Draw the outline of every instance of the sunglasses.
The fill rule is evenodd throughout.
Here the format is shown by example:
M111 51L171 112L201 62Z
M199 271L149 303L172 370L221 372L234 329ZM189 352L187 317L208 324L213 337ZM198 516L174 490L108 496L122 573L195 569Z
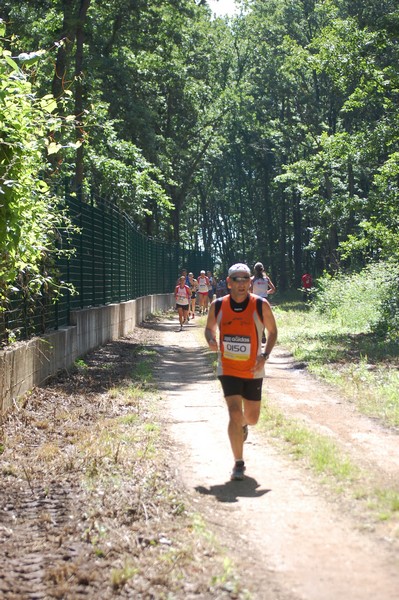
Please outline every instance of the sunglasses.
M230 279L235 282L244 282L249 280L251 278L248 276L244 276L242 277L239 276L235 277L231 277Z

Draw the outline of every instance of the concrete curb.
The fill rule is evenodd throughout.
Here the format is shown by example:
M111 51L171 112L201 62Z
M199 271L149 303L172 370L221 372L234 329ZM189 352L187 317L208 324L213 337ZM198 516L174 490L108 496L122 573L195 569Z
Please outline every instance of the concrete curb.
M174 294L156 294L117 304L79 310L71 312L71 325L37 338L17 344L11 348L0 351L0 414L4 413L12 407L16 401L33 388L41 384L50 376L55 374L60 370L70 368L76 359L84 355L91 350L108 342L122 337L131 331L150 314L171 308L174 304Z

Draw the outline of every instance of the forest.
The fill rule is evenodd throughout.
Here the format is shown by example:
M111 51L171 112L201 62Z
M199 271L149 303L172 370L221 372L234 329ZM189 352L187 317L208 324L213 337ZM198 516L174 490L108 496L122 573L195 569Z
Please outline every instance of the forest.
M0 274L2 289L23 266L38 264L55 243L55 232L67 218L61 201L64 184L83 197L104 198L123 209L147 236L211 251L216 272L223 274L231 262L261 260L281 291L298 287L304 270L314 275L359 272L371 263L397 267L399 255L399 9L395 0L241 0L235 18L214 18L206 0L2 0L0 11L0 133L0 249L3 259Z

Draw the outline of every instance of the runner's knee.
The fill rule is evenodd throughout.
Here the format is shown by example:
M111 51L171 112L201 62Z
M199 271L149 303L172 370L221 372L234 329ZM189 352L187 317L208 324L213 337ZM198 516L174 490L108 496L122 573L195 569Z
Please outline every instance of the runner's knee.
M228 409L230 420L237 423L241 424L242 420L242 409L238 403L228 404Z
M259 418L259 414L256 415L252 414L247 415L249 414L244 413L245 421L248 425L253 425L257 424Z
M249 425L254 425L258 423L260 412L260 402L255 408L251 406L250 409L248 406L244 406L244 414L245 422Z

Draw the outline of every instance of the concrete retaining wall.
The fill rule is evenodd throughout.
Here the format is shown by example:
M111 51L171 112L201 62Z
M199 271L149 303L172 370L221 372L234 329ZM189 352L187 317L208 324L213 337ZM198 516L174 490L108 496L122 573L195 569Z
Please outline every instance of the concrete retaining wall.
M131 331L150 314L171 308L174 304L173 294L156 294L121 303L71 312L71 326L47 334L40 338L36 338L0 352L0 413L7 411L17 399L34 387L44 382L47 377L55 374L60 370L69 368L77 358L83 356L91 350L110 341L122 337Z

